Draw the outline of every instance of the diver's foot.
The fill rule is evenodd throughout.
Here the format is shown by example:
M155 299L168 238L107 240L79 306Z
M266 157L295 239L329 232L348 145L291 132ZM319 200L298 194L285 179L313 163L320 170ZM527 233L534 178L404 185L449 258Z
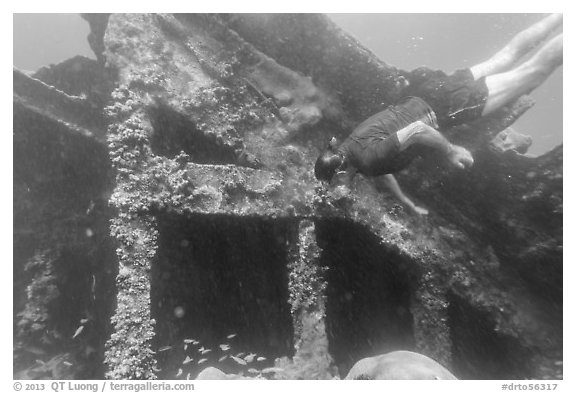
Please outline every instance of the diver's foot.
M449 153L448 154L448 160L455 166L462 169L472 166L474 162L474 160L471 154L468 150L461 146L456 145L452 145Z

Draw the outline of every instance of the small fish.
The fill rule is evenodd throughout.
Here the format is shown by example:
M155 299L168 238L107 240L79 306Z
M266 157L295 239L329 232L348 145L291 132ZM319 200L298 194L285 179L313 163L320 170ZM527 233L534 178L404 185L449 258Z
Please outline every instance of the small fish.
M259 357L255 360L259 361L263 361L266 360L266 357L261 357L263 356Z
M212 351L212 349L204 349L204 347L201 347L199 350L200 353L201 351L201 354L205 354Z
M231 334L227 336L227 339L231 339L237 336L237 334Z
M275 367L269 367L271 368L266 368L261 371L263 373L268 373L275 372L273 373L285 371L281 368Z
M169 350L173 348L170 346L164 346L160 348L159 347L158 352L161 352Z
M78 328L74 334L72 338L74 339L75 338L79 335L81 334L84 329L84 326L83 325L79 327Z
M238 357L241 357L245 355L245 353L243 352L241 352L235 355Z
M93 210L95 206L95 204L93 200L91 200L88 207L86 211L86 215L89 215Z
M187 351L188 347L188 344L184 344L184 351Z
M244 357L244 360L249 363L253 361L255 359L256 355L257 354L250 354Z
M186 356L185 361L184 359L183 364L187 364L193 361L193 359L188 356Z
M242 359L242 358L234 356L231 356L232 359L236 362L241 365L245 365L248 363Z
M41 360L37 359L36 358L35 362L40 365L44 366L45 364L45 362Z
M91 294L92 300L95 300L96 298L96 278L94 274L92 275L91 290Z
M201 364L207 361L209 359L203 358L199 360L198 363L199 364Z
M85 319L81 319L80 322L81 324L85 324L90 320L87 318L83 318Z
M221 358L219 358L218 362L220 362L224 361L227 357L228 359L228 355L226 355L222 356Z
M230 348L230 346L226 344L222 344L220 345L219 345L222 351L228 351Z
M179 368L177 373L176 376L177 377L178 377L183 374L183 370L180 368Z
M254 373L255 374L260 372L256 369L254 368L253 368L249 368L247 371L250 373Z
M189 373L187 373L186 379L189 380L190 380L190 378L191 374Z
M67 361L63 361L63 364L69 367L73 365L73 364Z
M193 339L184 339L184 343L189 344L193 343L196 341Z

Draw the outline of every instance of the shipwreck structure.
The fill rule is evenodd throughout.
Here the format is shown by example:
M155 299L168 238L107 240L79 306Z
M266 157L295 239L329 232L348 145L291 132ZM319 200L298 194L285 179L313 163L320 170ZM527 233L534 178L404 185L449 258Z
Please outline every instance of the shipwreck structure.
M399 349L418 351L439 361L461 379L562 378L562 146L534 159L516 152L507 128L534 103L525 96L493 116L448 131L449 138L474 152L475 166L464 172L453 171L432 157L424 157L397 177L409 194L431 210L426 219L408 214L393 198L359 175L350 189L326 189L313 176L314 161L332 135L345 137L359 121L399 99L427 70L403 71L383 62L323 15L84 14L92 29L88 39L98 60L76 57L29 74L14 69L14 375L18 378L77 378L150 379L194 378L205 366L216 366L227 372L281 379L330 379L343 377L357 359Z

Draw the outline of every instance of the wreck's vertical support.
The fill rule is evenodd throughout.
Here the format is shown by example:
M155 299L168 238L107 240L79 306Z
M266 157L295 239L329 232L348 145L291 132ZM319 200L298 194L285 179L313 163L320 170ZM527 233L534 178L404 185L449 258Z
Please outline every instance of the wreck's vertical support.
M319 264L321 251L316 242L316 235L314 222L304 219L293 232L291 237L289 269L289 292L294 329L294 345L296 353L293 358L294 367L304 366L299 368L307 371L305 375L298 376L306 379L331 379L336 373L332 358L328 351L328 341L325 324L326 310L326 283L323 276L324 268Z
M117 279L117 308L112 320L114 331L107 343L106 362L108 369L106 376L112 379L155 379L154 369L156 364L151 347L151 340L154 335L154 322L150 315L150 259L154 256L157 233L154 222L151 218L129 219L121 216L113 220L112 232L122 244L117 250L120 263Z
M412 301L411 309L414 319L414 331L416 347L417 351L434 359L446 367L451 368L452 356L449 329L447 324L448 316L447 312L448 308L448 303L445 292L441 290L444 286L436 281L431 274L424 274Z
M117 214L111 223L111 234L119 243L117 250L119 265L117 280L117 308L112 320L114 332L108 341L105 362L108 368L106 376L112 379L154 379L156 362L151 346L151 341L154 335L154 322L151 318L150 297L151 284L150 280L151 260L156 255L158 232L155 218L147 214L148 206L146 199L147 186L145 172L150 149L147 130L148 125L139 100L125 89L119 88L113 93L114 103L106 109L112 121L108 131L108 141L111 160L117 171L117 184L110 202L116 208Z

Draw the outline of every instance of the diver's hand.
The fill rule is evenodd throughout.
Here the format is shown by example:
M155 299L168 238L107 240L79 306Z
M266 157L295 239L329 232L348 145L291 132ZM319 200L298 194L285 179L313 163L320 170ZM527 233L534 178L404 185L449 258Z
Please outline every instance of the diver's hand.
M464 169L473 165L474 160L471 154L468 150L461 146L455 145L451 145L448 154L448 160L455 166L461 169Z

